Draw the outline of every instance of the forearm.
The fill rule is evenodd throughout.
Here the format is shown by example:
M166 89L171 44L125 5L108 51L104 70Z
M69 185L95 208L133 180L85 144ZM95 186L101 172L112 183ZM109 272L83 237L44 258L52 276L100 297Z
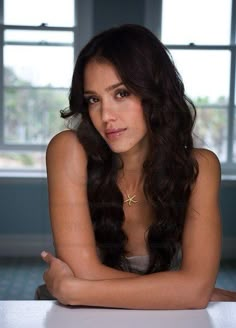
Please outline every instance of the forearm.
M92 280L108 280L113 279L130 278L139 277L140 275L135 273L127 272L115 269L102 264L98 264L93 270L89 269L85 270L81 272L78 267L78 271L74 273L76 277L81 279Z
M80 258L76 259L70 255L69 250L67 256L63 256L57 252L56 257L67 264L73 272L74 276L79 279L90 280L102 280L128 278L132 278L140 276L140 274L124 271L117 269L112 268L106 265L102 264L99 258L96 258L96 260L92 260L88 254L83 254L83 257L80 253Z
M75 305L81 305L105 307L125 308L134 309L178 309L201 308L206 307L208 302L203 284L199 284L199 281L180 271L172 271L152 274L134 278L93 281L74 280L66 287L68 304Z

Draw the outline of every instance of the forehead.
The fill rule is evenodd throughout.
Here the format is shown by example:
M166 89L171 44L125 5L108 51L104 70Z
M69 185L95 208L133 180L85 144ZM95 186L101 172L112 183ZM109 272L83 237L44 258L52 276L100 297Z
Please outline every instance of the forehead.
M86 66L84 72L84 87L86 88L90 87L88 88L103 86L107 86L114 83L120 82L122 81L115 67L110 62L103 60L105 61L99 61L94 59L94 60L89 61Z

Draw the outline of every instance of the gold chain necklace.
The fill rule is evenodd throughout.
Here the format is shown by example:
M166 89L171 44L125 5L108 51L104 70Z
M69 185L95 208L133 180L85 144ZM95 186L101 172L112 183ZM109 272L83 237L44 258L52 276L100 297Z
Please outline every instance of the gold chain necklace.
M129 193L125 192L127 197L127 199L123 201L125 202L123 203L128 203L129 207L130 206L133 204L131 203L136 203L139 201L134 199L136 196L136 194L130 195ZM125 187L127 190L126 185L126 181L124 177L123 175L123 178L125 183Z

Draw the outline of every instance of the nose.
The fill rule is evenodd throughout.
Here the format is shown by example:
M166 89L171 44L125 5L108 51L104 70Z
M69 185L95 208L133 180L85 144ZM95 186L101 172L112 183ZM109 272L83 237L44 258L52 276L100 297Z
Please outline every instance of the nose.
M116 112L114 103L112 101L104 100L102 102L101 118L104 123L108 123L107 122L116 120Z

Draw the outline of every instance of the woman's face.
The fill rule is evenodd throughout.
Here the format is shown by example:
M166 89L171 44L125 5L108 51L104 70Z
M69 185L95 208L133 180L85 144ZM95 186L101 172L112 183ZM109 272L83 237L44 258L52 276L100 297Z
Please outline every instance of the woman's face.
M147 127L144 117L143 110L140 98L129 91L122 82L118 74L113 65L108 62L101 62L93 60L86 65L84 76L84 96L88 105L89 115L94 126L109 146L114 153L124 153L131 150L146 148L147 146Z

